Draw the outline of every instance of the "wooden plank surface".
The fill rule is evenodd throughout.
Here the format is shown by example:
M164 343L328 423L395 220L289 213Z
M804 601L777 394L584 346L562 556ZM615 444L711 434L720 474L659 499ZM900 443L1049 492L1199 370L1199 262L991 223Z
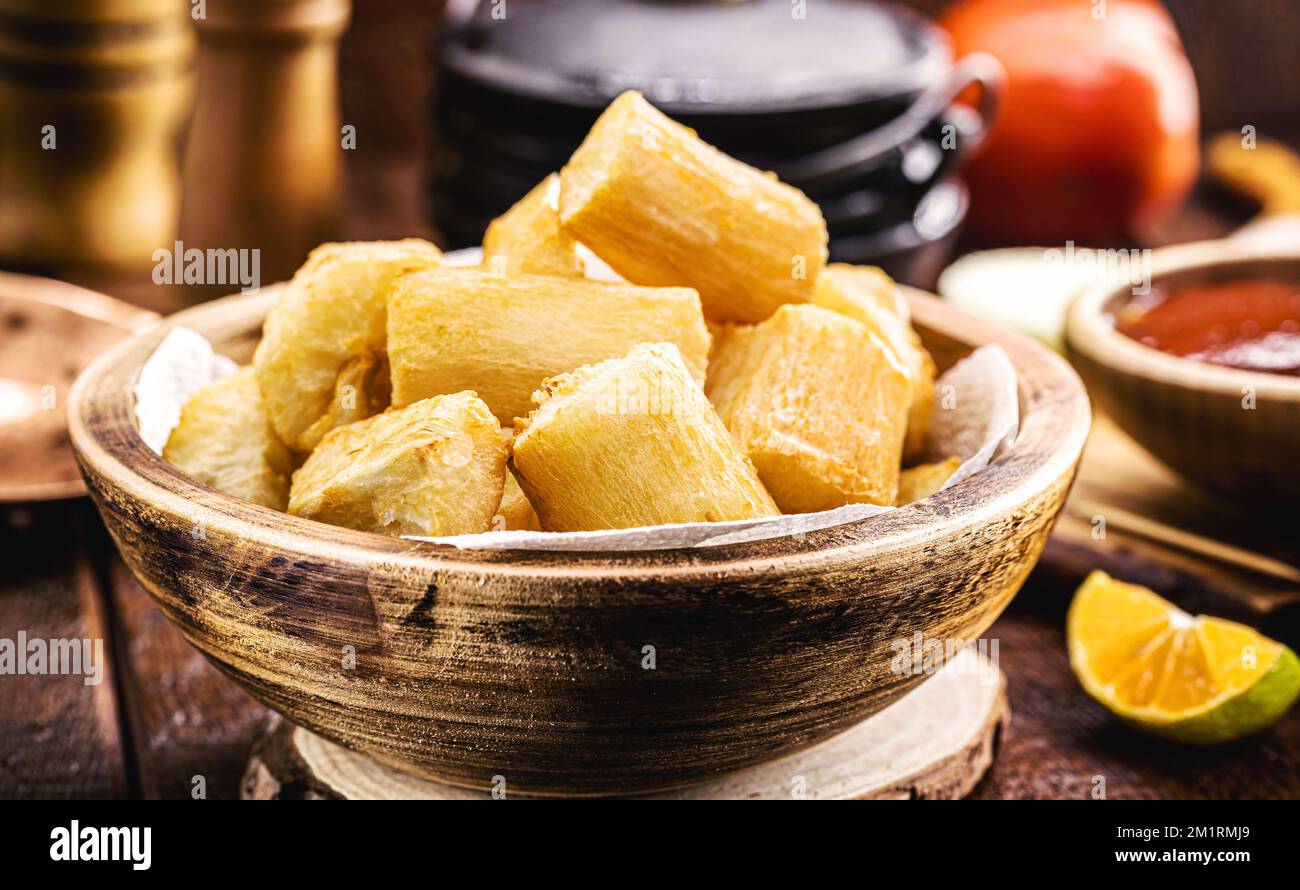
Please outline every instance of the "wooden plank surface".
M201 794L208 799L234 799L249 750L271 722L271 713L223 675L185 640L179 629L169 623L115 553L110 554L108 573L118 628L117 654L121 668L121 695L132 741L132 751L141 795L148 799L180 799Z
M125 663L100 687L82 687L78 677L0 677L0 797L190 796L193 775L206 775L209 797L233 797L253 739L267 713L206 663L165 620L113 555L86 502L77 505L0 511L0 637L12 637L18 628L51 636L107 635ZM1107 797L1300 797L1300 714L1294 713L1258 738L1209 750L1187 749L1128 731L1083 693L1069 671L1064 645L1064 614L1070 595L1085 571L1100 564L1099 549L1090 544L1091 515L1073 503L1028 585L987 636L998 641L1000 664L1008 676L1013 720L992 770L974 797L1087 798L1095 776L1105 777ZM424 107L392 84L428 84L432 17L387 0L356 6L356 23L343 42L343 121L356 125L362 138L348 159L352 179L350 221L353 238L428 235L420 170L431 141ZM1187 608L1256 615L1286 589L1243 596L1243 579L1192 559L1149 561L1150 547L1110 523L1106 566L1116 573L1149 583ZM1262 539L1240 522L1240 511L1180 501L1184 517L1232 533L1260 552L1275 555L1271 536L1296 525L1265 525ZM1123 495L1134 475L1157 481L1162 473L1138 455L1110 476L1085 473L1077 493L1088 499ZM95 283L115 294L166 312L184 301L181 295L141 279ZM1164 240L1217 235L1232 227L1194 204L1178 216L1179 230ZM1240 90L1226 85L1205 104L1205 117L1216 126L1236 127ZM1224 25L1207 12L1203 36L1183 33L1191 49L1213 40ZM83 545L88 530L75 528L70 517L79 514L91 529L95 557ZM1174 4L1175 15L1186 30L1192 0ZM1268 133L1269 118L1248 118ZM942 0L915 0L917 5L936 7Z
M1097 414L1076 483L1043 557L1044 567L1065 579L1098 567L1119 578L1149 586L1189 611L1215 614L1248 623L1295 647L1300 645L1300 546L1294 518L1214 497L1178 477L1126 436L1103 415Z
M1253 738L1211 749L1182 746L1145 736L1123 725L1085 695L1070 671L1064 637L1065 613L1074 590L1088 572L1100 568L1119 578L1148 586L1189 612L1214 614L1245 622L1295 646L1300 642L1300 586L1279 576L1300 562L1294 519L1223 501L1190 485L1145 452L1103 415L1097 415L1077 481L1037 570L988 637L997 640L1015 717L999 758L974 797L1089 798L1100 776L1108 798L1300 798L1300 714L1292 712L1273 728Z
M1096 513L1089 505L1105 505L1121 509L1127 514L1139 514L1200 537L1218 540L1238 550L1249 551L1272 561L1292 564L1290 586L1300 581L1300 569L1293 566L1300 561L1300 545L1292 518L1244 503L1228 501L1201 490L1169 469L1124 434L1113 422L1098 410L1082 468L1070 500L1070 513L1087 519ZM1126 522L1121 516L1109 523L1124 531Z
M972 798L1090 799L1098 776L1102 779L1107 799L1300 799L1300 714L1294 711L1273 727L1257 736L1226 745L1200 748L1148 737L1123 725L1084 693L1070 672L1064 638L1065 613L1074 588L1049 568L1037 570L1005 615L989 630L988 639L998 641L999 665L1007 675L1013 720L1003 739L1002 752Z
M7 508L0 514L5 572L0 578L0 638L13 639L23 630L29 639L90 639L103 641L103 683L87 686L80 675L0 675L0 798L184 798L192 796L199 775L207 798L234 799L249 750L269 722L268 712L217 671L170 625L119 560L90 504L84 500L63 504Z
M16 641L21 630L29 639L102 641L102 682L88 686L79 675L0 675L0 798L104 798L125 796L133 790L119 722L111 648L111 630L93 565L79 545L86 537L102 534L88 502L0 509L0 638Z

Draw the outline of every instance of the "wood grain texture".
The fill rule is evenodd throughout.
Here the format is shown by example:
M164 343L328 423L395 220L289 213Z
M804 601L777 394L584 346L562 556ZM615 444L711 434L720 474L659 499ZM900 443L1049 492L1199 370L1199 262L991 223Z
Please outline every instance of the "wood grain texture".
M0 583L0 637L13 639L19 629L39 638L90 638L103 640L106 663L102 684L87 687L75 676L0 676L0 798L190 798L195 775L203 775L208 799L234 798L249 748L269 724L269 712L223 676L169 623L119 559L88 501L3 509L0 514L1 555L8 570Z
M930 679L877 714L831 738L795 754L717 778L711 782L639 799L731 800L842 799L954 799L966 796L990 766L1010 715L1006 704L1005 677L986 657L968 648ZM438 783L399 772L288 723L281 723L253 750L240 792L245 799L492 799L495 794ZM507 782L493 789L498 800L516 795Z
M1300 541L1295 538L1293 517L1285 511L1269 511L1217 496L1191 485L1131 440L1102 413L1096 417L1076 482L1039 565L1063 587L1075 586L1091 569L1102 568L1114 577L1149 587L1195 613L1203 612L1242 621L1295 648L1300 645L1300 591L1294 578L1300 567ZM1225 549L1234 559L1217 557L1211 545ZM1149 533L1152 523L1159 529L1173 529L1179 534Z
M88 686L81 675L0 675L0 799L51 799L117 798L128 794L131 786L116 700L109 622L93 567L82 547L89 534L98 533L93 515L83 501L40 506L0 508L0 557L6 570L0 578L0 637L14 641L22 630L30 640L100 640L102 647L102 682Z
M1066 322L1066 349L1100 407L1129 435L1177 472L1229 498L1276 505L1293 505L1300 497L1300 473L1296 472L1295 457L1300 451L1300 378L1224 367L1166 354L1132 340L1113 329L1112 314L1131 297L1131 288L1103 286L1083 294L1071 305ZM1300 281L1300 252L1269 256L1254 248L1222 240L1159 249L1152 257L1152 286L1175 289L1208 282L1260 278Z
M799 750L868 717L909 690L919 678L890 671L891 643L918 633L935 640L975 639L993 622L1032 568L1067 492L1090 421L1080 383L1062 360L1037 345L913 294L914 317L940 368L984 342L1000 342L1018 369L1023 424L1016 444L987 471L931 500L870 521L761 543L677 551L602 554L478 551L379 537L314 523L242 503L198 484L145 449L135 430L128 385L170 324L191 325L237 361L248 359L271 296L227 298L192 310L106 354L82 377L73 393L69 427L92 495L127 564L189 639L259 700L324 737L407 771L461 786L483 788L499 773L531 793L629 793L676 787ZM657 669L643 670L644 646L655 646Z
M271 713L213 667L164 616L115 553L108 555L107 579L118 632L114 639L120 679L119 695L130 731L132 759L140 796L146 799L192 799L200 787L205 799L231 799L236 795L243 757L272 721Z
M66 498L85 493L68 441L64 409L67 392L73 381L95 355L131 332L140 331L157 321L158 316L102 294L52 279L0 272L0 400L4 407L0 408L0 502L17 503ZM52 355L51 342L60 344L56 355Z
M1270 729L1239 742L1213 747L1187 746L1144 735L1127 726L1086 695L1070 671L1064 635L1066 609L1080 576L1062 584L1048 566L1042 566L987 637L998 642L998 662L1007 676L1015 718L992 769L971 796L978 799L1091 799L1099 783L1107 799L1300 799L1300 713L1291 713ZM1190 605L1176 595L1180 607Z

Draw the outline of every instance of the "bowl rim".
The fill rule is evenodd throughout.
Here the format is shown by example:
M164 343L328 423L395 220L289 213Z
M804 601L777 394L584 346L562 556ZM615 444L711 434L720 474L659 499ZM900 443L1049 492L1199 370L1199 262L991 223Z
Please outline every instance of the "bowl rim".
M1300 377L1228 367L1170 354L1132 339L1115 329L1113 315L1118 303L1132 294L1130 284L1103 283L1086 288L1074 299L1067 312L1064 338L1068 351L1124 375L1189 390L1241 398L1245 386L1253 387L1256 398L1300 403ZM1300 264L1300 249L1289 251L1228 239L1191 242L1152 251L1150 283L1154 287L1161 278L1201 271L1229 273L1235 268L1248 269L1265 262Z
M68 426L74 450L91 492L98 498L102 487L117 488L174 521L217 530L287 552L314 556L325 561L372 562L378 558L412 560L427 569L482 574L510 573L608 580L652 576L664 579L822 567L924 545L926 541L972 529L1024 506L1061 479L1071 481L1090 428L1091 409L1081 380L1064 358L1026 336L969 315L926 293L905 287L916 324L971 349L990 342L1001 345L1017 370L1021 426L1016 440L985 470L921 503L825 529L753 542L655 550L615 551L565 551L476 549L398 538L337 527L271 510L217 491L173 467L144 443L134 422L133 387L144 361L170 329L183 324L202 330L225 317L262 316L273 301L277 284L250 294L228 296L174 314L155 327L116 344L90 364L78 378L68 396Z

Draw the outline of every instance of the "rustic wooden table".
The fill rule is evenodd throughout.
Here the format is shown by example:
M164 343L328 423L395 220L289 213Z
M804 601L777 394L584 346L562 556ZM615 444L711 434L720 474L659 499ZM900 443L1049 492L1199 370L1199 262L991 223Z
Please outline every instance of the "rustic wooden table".
M109 797L186 798L202 788L208 798L234 798L251 747L273 716L209 664L162 615L122 563L89 503L84 500L0 510L4 573L0 585L0 636L104 639L106 666L102 684L87 686L79 676L0 676L0 798ZM1076 578L1051 563L1037 570L1009 610L989 632L1008 678L1013 718L996 762L973 796L983 798L1088 798L1102 776L1108 798L1300 798L1300 717L1294 714L1258 738L1210 750L1187 749L1143 737L1125 728L1084 695L1070 673L1063 638L1064 613Z
M31 638L103 638L108 663L102 684L88 687L78 676L0 676L0 798L190 797L201 784L208 798L234 798L251 747L275 717L217 671L168 623L121 561L88 500L0 508L0 638L14 638L21 629ZM1255 738L1215 749L1189 749L1141 736L1122 726L1083 693L1070 671L1064 645L1064 618L1069 599L1094 555L1071 548L1060 534L1009 610L988 632L1009 681L1012 721L994 766L972 795L981 798L1089 798L1102 776L1108 798L1300 798L1300 712ZM370 162L360 157L351 168L350 236L356 239L430 235L421 200L418 159L403 154ZM1161 240L1178 241L1218 235L1242 221L1203 210L1198 201L1180 215L1179 230ZM110 293L164 313L176 308L177 294L143 280L103 287ZM376 15L359 22L343 54L357 53ZM348 118L374 116L373 105L344 96ZM427 66L423 38L404 52ZM391 51L387 39L376 40L376 55ZM405 135L411 121L388 128ZM354 88L365 79L344 79Z

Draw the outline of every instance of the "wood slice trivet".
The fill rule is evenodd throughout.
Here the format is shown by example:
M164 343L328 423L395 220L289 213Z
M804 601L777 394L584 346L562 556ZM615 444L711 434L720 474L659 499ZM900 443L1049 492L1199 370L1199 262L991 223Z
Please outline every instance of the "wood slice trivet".
M850 729L807 750L703 784L646 796L662 799L782 799L798 798L851 799L953 799L968 795L991 765L1010 715L1003 672L982 655L968 648L935 676L885 710ZM255 747L240 790L243 799L488 799L490 793L409 776L282 720ZM506 796L527 796L508 785Z

